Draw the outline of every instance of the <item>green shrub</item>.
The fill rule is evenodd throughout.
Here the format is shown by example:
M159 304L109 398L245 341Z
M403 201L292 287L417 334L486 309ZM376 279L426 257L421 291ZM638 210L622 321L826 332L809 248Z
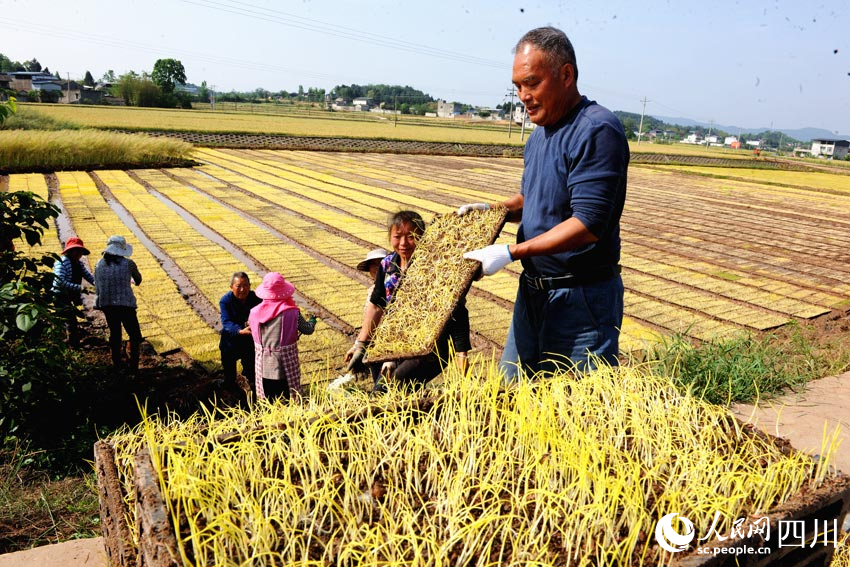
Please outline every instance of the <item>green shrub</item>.
M648 355L648 363L655 372L671 376L679 388L716 404L728 404L734 402L750 402L762 397L771 397L789 389L799 388L808 381L819 377L827 365L821 354L817 353L811 341L804 336L798 325L791 324L789 335L783 339L773 334L758 336L749 335L695 344L682 334L677 334L665 340L658 346L651 349Z

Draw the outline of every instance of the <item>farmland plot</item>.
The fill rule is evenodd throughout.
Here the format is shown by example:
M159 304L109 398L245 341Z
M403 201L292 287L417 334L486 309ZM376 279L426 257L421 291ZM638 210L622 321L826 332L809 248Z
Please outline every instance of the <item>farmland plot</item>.
M146 280L137 290L144 335L159 350L181 347L198 360L214 366L217 356L217 300L227 289L232 271L247 271L255 282L267 271L279 271L295 284L301 308L322 318L316 334L301 340L302 363L311 380L334 376L361 320L367 279L353 267L372 247L387 246L385 223L389 214L403 208L419 210L427 220L472 201L497 202L519 190L522 160L489 158L302 152L297 151L197 149L196 158L205 165L191 169L76 172L49 176L74 229L95 252L110 234L122 233L138 248L135 257ZM795 187L790 176L781 186L740 180L747 170L736 169L736 179L718 179L650 167L632 166L622 228L626 315L621 343L623 352L637 351L659 335L680 332L702 340L770 329L850 306L850 195L827 188ZM468 298L475 348L486 353L499 349L505 340L521 267L517 262L498 274L475 283ZM11 175L7 188L46 186L43 176ZM516 224L507 224L498 242L510 243L516 237Z

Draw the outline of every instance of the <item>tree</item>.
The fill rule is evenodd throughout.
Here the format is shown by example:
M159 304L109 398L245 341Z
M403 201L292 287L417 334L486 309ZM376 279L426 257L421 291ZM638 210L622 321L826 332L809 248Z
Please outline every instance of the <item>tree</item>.
M16 103L16 97L10 97L8 101L4 102L0 101L0 128L7 118L16 113L17 108Z
M34 57L32 60L24 62L23 64L25 68L24 70L32 72L41 72L42 68L41 64Z
M154 83L166 94L172 94L177 85L184 85L186 82L186 74L183 65L179 60L171 59L160 59L155 62L151 78Z
M127 106L134 105L138 88L139 76L132 70L120 76L113 88L113 95L122 98Z
M210 92L206 81L202 81L201 85L197 93L197 97L198 101L203 102L210 102Z
M102 76L100 81L103 83L114 83L118 80L113 70L110 69Z
M84 85L90 87L94 87L94 81L93 77L90 72L91 71L86 70L85 76L83 82Z

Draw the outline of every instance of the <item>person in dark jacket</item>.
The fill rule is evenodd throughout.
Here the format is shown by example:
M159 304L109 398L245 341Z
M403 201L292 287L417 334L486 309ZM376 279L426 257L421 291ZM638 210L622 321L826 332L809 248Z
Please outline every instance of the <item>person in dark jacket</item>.
M72 237L67 240L59 262L55 263L53 269L54 277L52 288L56 304L60 312L65 318L65 326L68 337L68 343L72 346L79 345L78 306L82 305L82 283L84 279L91 284L95 284L94 277L86 266L81 262L82 257L91 254L79 237Z
M237 361L241 361L242 373L253 390L255 379L255 359L254 344L248 324L248 319L251 309L262 301L251 289L249 276L244 272L235 272L231 279L230 291L220 298L220 313L222 325L221 336L219 345L225 384L228 388L238 388L237 381Z

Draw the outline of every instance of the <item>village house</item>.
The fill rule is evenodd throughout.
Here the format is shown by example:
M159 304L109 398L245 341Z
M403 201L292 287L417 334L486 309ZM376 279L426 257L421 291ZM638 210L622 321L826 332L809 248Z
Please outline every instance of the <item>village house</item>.
M850 141L841 139L823 139L815 139L811 140L812 144L810 152L813 157L820 157L828 159L844 159L850 150Z

